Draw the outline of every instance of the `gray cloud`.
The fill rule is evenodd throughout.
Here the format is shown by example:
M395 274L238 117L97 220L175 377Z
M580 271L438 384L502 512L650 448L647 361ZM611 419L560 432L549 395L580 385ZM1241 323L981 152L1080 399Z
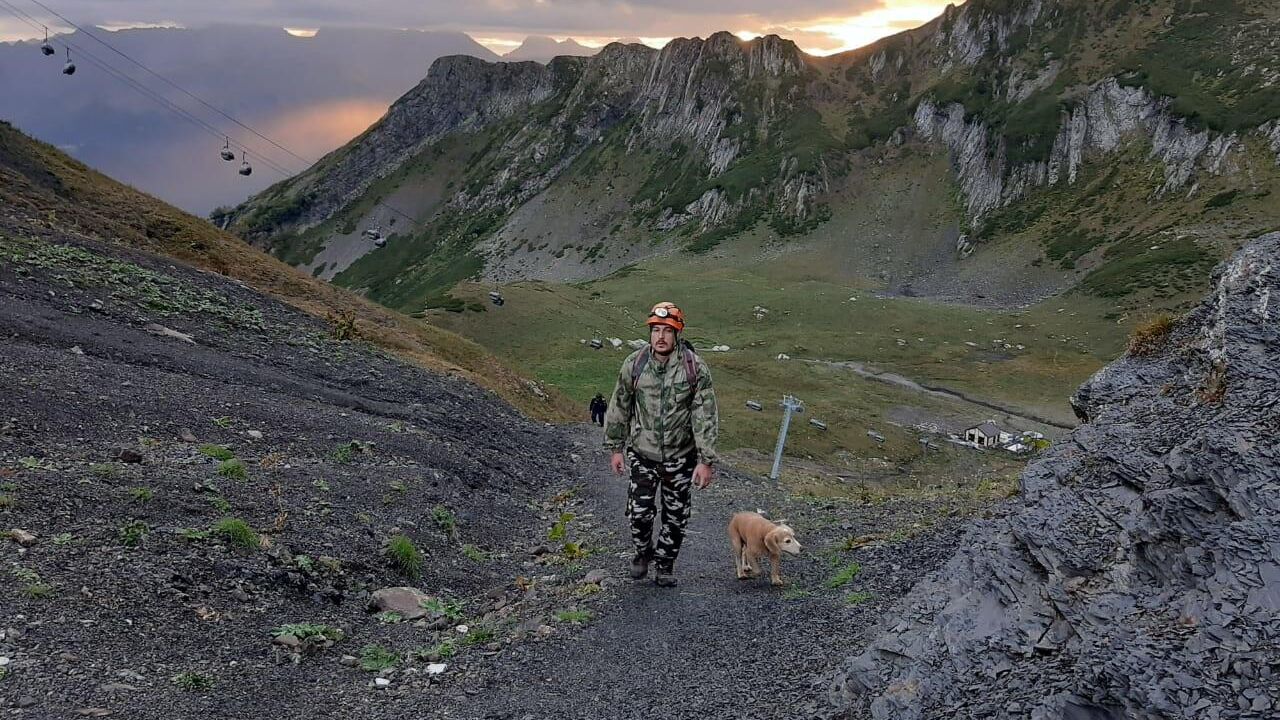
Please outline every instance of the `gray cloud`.
M699 0L490 0L449 1L377 0L356 3L348 0L226 0L216 3L192 0L61 0L46 3L79 24L133 23L171 21L187 25L234 22L310 27L344 25L448 29L472 32L523 33L594 36L638 36L653 37L705 35L715 31L794 26L817 17L850 16L884 6L884 0ZM37 18L47 14L28 0L14 1Z

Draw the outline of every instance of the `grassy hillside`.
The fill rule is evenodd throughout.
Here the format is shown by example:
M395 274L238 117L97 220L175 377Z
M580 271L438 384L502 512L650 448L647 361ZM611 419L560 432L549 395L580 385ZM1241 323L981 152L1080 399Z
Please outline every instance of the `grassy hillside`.
M569 410L564 398L554 393L544 400L531 392L525 381L475 343L448 332L381 307L339 287L312 278L200 220L97 173L47 145L30 139L6 124L0 122L0 200L8 219L34 236L48 229L89 235L168 256L201 269L226 275L313 315L338 322L362 338L432 370L456 374L485 386L527 413L552 420L566 417Z

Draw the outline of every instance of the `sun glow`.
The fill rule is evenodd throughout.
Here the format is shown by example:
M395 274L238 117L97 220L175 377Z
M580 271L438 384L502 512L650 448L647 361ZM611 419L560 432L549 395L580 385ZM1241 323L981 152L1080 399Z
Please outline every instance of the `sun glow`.
M910 0L906 2L888 2L885 6L853 17L823 19L813 22L798 25L797 29L810 33L826 35L838 43L838 47L816 48L803 48L809 53L819 55L827 55L862 47L884 37L925 24L939 15L950 2L946 0Z
M318 28L305 28L285 27L284 30L291 36L301 38L310 38L315 37L318 33Z

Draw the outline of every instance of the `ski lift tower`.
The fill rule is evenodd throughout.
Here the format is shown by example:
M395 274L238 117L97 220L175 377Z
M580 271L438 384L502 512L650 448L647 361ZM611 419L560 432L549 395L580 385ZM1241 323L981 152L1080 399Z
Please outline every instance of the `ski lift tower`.
M791 418L793 413L804 413L803 402L793 396L785 395L781 404L784 409L784 415L775 452L773 465L769 478L776 481L779 476L783 450Z

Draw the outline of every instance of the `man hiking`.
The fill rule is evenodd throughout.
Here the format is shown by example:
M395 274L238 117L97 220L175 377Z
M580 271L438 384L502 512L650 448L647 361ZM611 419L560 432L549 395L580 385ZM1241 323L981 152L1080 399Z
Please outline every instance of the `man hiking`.
M589 407L591 415L591 423L603 426L607 407L607 403L602 394L598 393L591 401Z
M718 431L718 413L710 372L680 335L685 325L683 312L671 302L655 304L647 320L651 342L625 358L606 413L604 447L612 452L611 469L620 476L626 465L630 474L627 509L635 551L630 570L633 579L645 579L651 561L655 564L655 583L666 588L677 584L674 567L691 509L691 486L707 487L712 481ZM661 528L655 543L652 536L659 503L662 509Z

